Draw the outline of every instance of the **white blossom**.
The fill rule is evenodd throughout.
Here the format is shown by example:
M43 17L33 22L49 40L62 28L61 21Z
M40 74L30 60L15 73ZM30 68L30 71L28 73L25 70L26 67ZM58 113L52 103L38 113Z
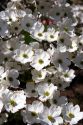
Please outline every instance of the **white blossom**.
M37 90L39 95L39 99L42 101L45 101L49 99L52 99L53 97L54 92L57 91L57 86L55 86L51 83L52 84L43 83L45 84L40 84L37 86Z
M70 125L77 124L79 120L81 120L83 117L83 112L80 112L80 108L79 105L72 106L74 105L72 103L68 103L64 108L62 114L63 112L63 118L65 121L66 122L70 124Z

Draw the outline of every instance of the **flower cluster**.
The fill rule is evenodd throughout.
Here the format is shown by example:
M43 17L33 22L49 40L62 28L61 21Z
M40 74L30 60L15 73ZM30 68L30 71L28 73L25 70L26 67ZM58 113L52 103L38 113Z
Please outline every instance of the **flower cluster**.
M0 124L7 121L8 115L10 112L13 113L20 111L23 118L24 124L31 125L35 123L39 123L42 125L52 125L71 124L69 125L77 124L79 120L83 119L83 112L80 111L79 104L75 105L71 102L64 96L60 96L60 91L65 91L66 88L70 86L70 84L75 77L75 72L71 65L73 64L76 67L83 69L83 30L81 27L81 32L78 33L77 28L76 30L77 25L83 23L83 7L74 4L70 5L66 0L12 0L7 4L7 8L3 11L0 12Z

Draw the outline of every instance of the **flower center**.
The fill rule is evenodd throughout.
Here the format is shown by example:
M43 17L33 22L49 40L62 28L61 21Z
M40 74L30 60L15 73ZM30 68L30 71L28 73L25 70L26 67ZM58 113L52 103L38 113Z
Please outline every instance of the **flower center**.
M40 58L38 62L40 63L38 64L43 64L45 62L41 59Z
M45 96L49 96L50 94L47 90L44 94Z
M12 82L13 80L13 78L12 77L8 77L8 80Z
M16 106L16 102L14 100L10 100L10 103L13 107Z
M58 63L62 64L62 60L60 59L58 59Z
M64 77L68 78L66 77L68 77L70 76L66 73L65 72Z
M51 36L49 37L53 39L55 37L53 35L49 35Z
M38 33L38 36L41 37L43 36L42 33Z
M15 30L18 30L18 27L15 27Z
M42 76L42 74L40 73L38 75L40 79Z
M29 27L30 27L30 23L27 23L26 26Z
M33 90L30 92L34 93L37 91Z
M49 114L48 118L51 122L55 122L55 119L51 116Z
M36 115L37 117L37 113L35 112L31 112L31 115L35 117Z
M64 39L62 38L59 40L63 43L64 43Z
M68 28L66 27L64 27L64 29L67 33L68 32Z
M9 50L12 51L14 50L12 46Z
M23 54L23 57L26 58L28 57L27 54Z
M68 114L69 118L74 118L74 114L70 113Z

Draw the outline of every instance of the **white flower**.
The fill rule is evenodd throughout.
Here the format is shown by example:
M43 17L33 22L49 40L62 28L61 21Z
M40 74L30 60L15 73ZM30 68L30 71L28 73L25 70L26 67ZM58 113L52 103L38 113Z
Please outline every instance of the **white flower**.
M48 12L50 7L54 4L52 0L46 0L48 1L44 0L43 1L37 0L37 11L41 13L41 14L46 16L46 15Z
M10 26L9 24L9 30L11 34L17 34L21 33L22 29L21 25L20 27L20 22L16 21L18 22L12 22Z
M57 40L59 36L59 32L57 30L56 32L54 28L48 28L47 32L45 33L46 35L46 40L50 43L54 41L58 41Z
M3 101L5 106L4 106L7 111L10 112L14 113L18 111L26 106L26 96L24 95L24 91L20 90L22 91L18 91L12 92L8 90L9 91L4 92L3 95Z
M49 10L49 16L55 20L55 23L61 21L62 17L61 19L63 13L62 8L63 7L60 7L56 5L57 6L55 6Z
M28 14L30 15L26 15L22 20L21 23L22 29L28 32L32 31L31 30L31 29L35 23L36 21L32 14Z
M21 115L22 113L24 123L28 123L29 124L30 123L31 124L40 122L39 118L39 114L43 112L44 107L42 102L38 101L34 101L32 104L28 104L26 107L26 110L22 111Z
M62 53L58 51L55 51L54 55L53 53L52 61L56 68L62 67L64 69L68 69L68 67L71 63L69 59L68 60L69 56L67 52Z
M27 97L38 97L38 92L37 94L35 83L31 82L27 82L26 86L25 93Z
M53 77L51 75L51 82L55 84L53 85L55 85L60 89L58 90L63 90L70 85L70 82L63 82L65 81L61 78L62 74L63 73L60 73L56 72Z
M38 101L34 101L32 104L28 104L28 111L33 113L31 114L34 115L32 114L36 115L37 115L43 112L44 107L42 102ZM36 113L37 114L35 114L35 113Z
M58 25L60 29L60 31L63 31L71 35L72 36L73 36L74 28L72 20L69 18L65 18L64 17L63 22L59 22Z
M15 9L7 9L6 12L9 18L8 20L9 22L7 23L16 22L18 19L17 14L17 10Z
M44 111L42 111L44 112L40 114L40 119L49 125L58 125L63 123L63 120L61 116L60 116L62 108L59 106L53 105L52 104L50 108L45 107Z
M17 61L23 63L21 64L26 64L27 62L31 62L33 57L34 53L32 49L33 48L27 45L23 44L23 46L22 44L18 50L17 48L14 52L14 54L13 58Z
M73 61L75 64L77 66L82 69L83 69L83 53L79 53Z
M26 15L26 12L20 9L16 9L16 7L13 3L13 7L12 5L7 5L10 7L6 9L8 10L5 11L6 19L8 23L8 24L12 24L12 22L15 22L22 18ZM12 7L11 8L11 6L12 6Z
M31 32L31 36L35 39L39 41L41 41L45 39L44 26L42 23L38 22L36 22L32 28L33 29L29 32Z
M60 107L64 107L68 102L68 101L67 97L63 96L60 96L57 100L57 105L62 106Z
M71 47L72 43L70 35L68 35L68 34L64 32L60 32L60 34L57 42L58 46L57 46L60 51L60 52L64 52L68 51L68 48Z
M1 45L1 52L6 55L13 54L13 51L19 47L20 45L19 39L15 37L14 38L10 38L12 39L5 41L4 44L2 40Z
M39 71L46 66L50 64L50 56L46 51L40 50L36 52L31 63L29 64L38 71Z
M1 80L1 84L7 86L16 87L17 88L19 86L20 82L17 78L18 78L19 74L18 70L14 69L10 69L12 70L7 70L7 71L3 73Z
M36 83L43 81L45 78L47 73L46 69L41 69L43 70L38 71L34 69L30 72L32 73L32 78L34 82L35 80L35 84Z
M83 112L80 112L80 108L79 105L72 106L74 105L71 103L69 103L65 106L64 107L62 112L63 114L63 118L65 121L66 122L70 124L70 125L77 124L79 120L81 120L83 117Z
M71 69L69 70L63 71L61 77L65 82L71 82L72 80L75 76L74 72L75 74L75 71Z
M55 86L51 83L52 84L43 83L45 84L40 84L37 86L37 90L39 95L39 99L42 101L45 101L49 99L52 99L53 97L54 92L57 91L57 86Z

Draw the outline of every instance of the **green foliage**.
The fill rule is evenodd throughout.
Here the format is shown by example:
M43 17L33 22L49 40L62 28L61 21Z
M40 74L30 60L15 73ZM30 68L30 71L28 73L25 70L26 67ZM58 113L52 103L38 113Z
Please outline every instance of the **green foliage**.
M31 34L25 31L23 29L21 33L25 36L24 37L25 43L28 44L35 41L35 39L34 39L29 35Z

